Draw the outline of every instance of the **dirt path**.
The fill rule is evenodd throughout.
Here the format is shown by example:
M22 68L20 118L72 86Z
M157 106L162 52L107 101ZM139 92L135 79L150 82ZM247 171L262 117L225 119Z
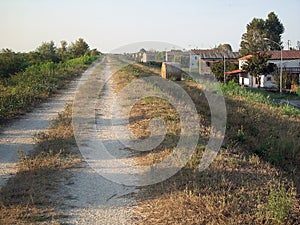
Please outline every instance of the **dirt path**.
M135 203L133 197L128 197L136 192L136 188L126 186L109 181L98 174L94 169L89 166L91 165L90 157L94 165L98 163L99 166L103 166L103 159L93 158L93 154L89 155L85 154L85 158L89 163L85 162L78 168L73 168L67 172L71 173L71 178L66 178L60 196L63 201L61 207L64 214L69 216L61 222L68 224L131 224L131 206ZM92 135L91 127L96 126L97 133L96 138L106 143L107 149L117 157L125 158L129 154L124 150L122 150L122 145L116 141L112 131L112 127L108 121L112 118L110 109L115 97L113 90L113 83L112 79L107 79L112 76L110 58L105 58L105 64L101 69L97 68L89 73L82 77L82 86L90 82L93 84L83 91L83 95L87 94L89 100L76 110L76 104L79 100L75 100L75 105L73 109L73 123L74 121L74 112L80 119L78 126L84 126L79 128L75 128L75 134L77 129L86 140L82 147L91 145L90 139ZM100 96L94 91L90 91L91 86L98 86L94 83L99 81L98 91L102 89ZM94 118L87 119L89 107L94 114ZM80 146L82 142L76 142ZM85 95L81 98L85 99Z
M51 120L56 117L59 112L63 111L66 104L72 102L74 98L75 93L80 77L70 83L68 88L60 91L51 98L51 100L40 105L31 112L26 114L18 119L14 121L4 128L0 133L0 187L5 184L8 178L15 174L16 170L16 163L18 160L18 150L22 150L26 154L33 149L35 143L34 139L34 135L38 133L47 129Z
M40 105L30 113L23 116L13 122L3 129L0 135L0 187L12 176L16 173L16 164L18 160L18 150L22 150L25 154L34 148L35 141L33 137L37 133L47 129L51 120L60 112L64 110L66 103L74 102L74 96L76 95L79 85L83 83L94 82L91 78L96 79L101 84L105 84L99 99L99 93L96 93L93 100L83 106L81 111L84 113L89 105L96 114L96 120L91 120L94 126L96 125L98 139L105 140L107 146L116 157L126 158L128 154L125 150L121 150L122 146L115 139L112 135L111 127L107 122L110 118L110 107L114 98L112 79L108 79L111 75L111 64L108 59L104 59L100 62L95 63L78 79L71 82L67 90L63 90L57 94L49 101ZM130 220L131 214L130 207L135 203L133 198L129 197L137 191L134 187L129 187L109 181L101 176L92 169L87 162L83 162L79 167L73 168L66 171L66 176L61 178L63 187L57 195L52 197L61 203L59 211L69 216L61 219L63 223L68 224L131 224Z

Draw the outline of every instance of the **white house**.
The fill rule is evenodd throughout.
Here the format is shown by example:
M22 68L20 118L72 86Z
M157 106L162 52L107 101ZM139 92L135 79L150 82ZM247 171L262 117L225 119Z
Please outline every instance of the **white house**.
M254 56L248 55L238 59L239 63L239 70L227 72L226 74L230 76L231 75L238 75L239 80L239 84L242 85L252 87L258 87L260 84L260 87L273 88L277 87L277 85L273 75L269 74L261 75L257 78L248 73L242 69L243 65L251 58ZM300 83L300 50L282 50L282 59L283 71L289 75L290 82ZM268 54L270 54L270 58L267 63L272 63L276 65L278 69L280 69L281 63L281 51L269 51ZM260 78L260 83L259 81ZM286 87L289 88L291 87Z
M254 87L259 87L272 88L276 88L277 86L276 82L273 75L269 74L263 75L261 75L257 77L253 76L245 71L243 69L244 64L246 64L248 60L249 59L253 57L252 55L248 55L238 59L239 63L239 70L228 72L227 75L231 75L235 72L239 74L239 84L243 86Z

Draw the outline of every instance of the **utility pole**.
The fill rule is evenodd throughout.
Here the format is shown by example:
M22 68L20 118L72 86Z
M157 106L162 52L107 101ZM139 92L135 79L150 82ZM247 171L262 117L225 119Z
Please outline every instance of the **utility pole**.
M165 48L165 61L168 62L168 55L167 48Z
M189 73L191 73L192 60L191 62L192 58L192 53L190 51L190 58L189 62L190 60L189 65Z
M224 85L226 82L226 65L225 56L225 52L224 54Z
M201 76L201 52L199 55L199 73Z

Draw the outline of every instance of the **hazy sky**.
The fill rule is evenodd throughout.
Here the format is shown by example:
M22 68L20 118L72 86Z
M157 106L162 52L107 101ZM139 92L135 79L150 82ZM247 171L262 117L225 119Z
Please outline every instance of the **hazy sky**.
M287 40L291 40L292 46L296 46L297 41L300 41L300 31L299 27L300 17L300 0L294 0L205 0L109 0L0 0L0 48L10 48L16 51L26 51L33 50L44 41L54 40L57 44L62 40L73 41L81 37L87 41L92 48L97 48L101 51L106 52L123 45L143 41L161 41L188 48L211 48L220 43L230 43L234 50L238 50L242 34L246 31L246 26L254 17L265 18L269 12L274 11L279 17L285 28L283 39L286 48Z

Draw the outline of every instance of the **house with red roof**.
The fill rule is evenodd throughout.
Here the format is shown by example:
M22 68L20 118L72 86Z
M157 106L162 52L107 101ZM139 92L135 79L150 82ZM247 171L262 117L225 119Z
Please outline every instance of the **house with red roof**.
M257 86L268 88L272 88L279 87L275 79L273 74L262 74L257 77L253 76L246 71L242 69L244 64L251 58L254 56L248 55L238 59L239 63L239 68L238 70L226 72L226 73L229 78L232 76L238 76L239 84L244 86L253 87L259 87ZM283 73L287 75L287 79L290 84L282 88L290 89L292 83L296 84L300 84L300 50L282 50L282 65ZM271 56L267 63L272 63L276 65L278 71L275 73L279 74L281 63L281 51L270 51L266 53Z

